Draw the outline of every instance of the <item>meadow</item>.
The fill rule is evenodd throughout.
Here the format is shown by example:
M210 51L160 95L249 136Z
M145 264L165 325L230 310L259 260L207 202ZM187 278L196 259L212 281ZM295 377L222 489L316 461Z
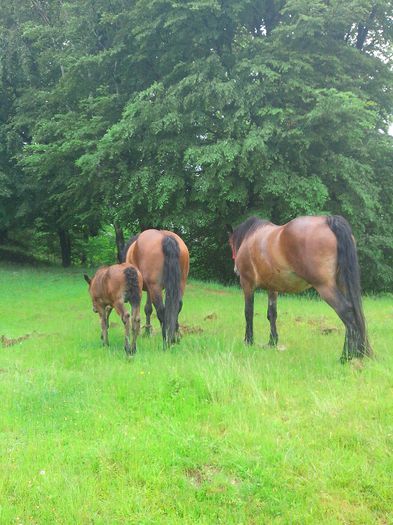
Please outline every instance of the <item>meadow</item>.
M256 296L255 346L244 346L243 296L239 288L189 281L180 318L184 338L164 354L157 318L153 316L154 333L151 338L139 337L137 356L127 360L123 348L123 328L115 313L111 314L110 348L100 345L98 316L93 313L81 271L1 265L0 272L0 524L256 524L393 524L393 356L391 351L393 328L393 296L366 297L364 307L376 359L344 365L339 364L344 334L342 324L327 304L308 296L282 296L278 303L279 350L265 348L269 327L266 318L266 294Z

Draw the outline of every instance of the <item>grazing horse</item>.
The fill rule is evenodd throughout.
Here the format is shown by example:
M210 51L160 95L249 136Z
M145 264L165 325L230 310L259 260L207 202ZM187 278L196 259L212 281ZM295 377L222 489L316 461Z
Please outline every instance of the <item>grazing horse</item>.
M127 354L135 354L136 350L136 341L140 328L140 304L142 291L143 281L141 273L133 266L127 263L103 267L99 269L91 280L88 275L84 274L85 279L89 285L89 292L92 299L93 307L93 311L100 315L102 332L101 335L104 345L109 345L108 339L109 317L112 310L114 308L123 321L125 328L125 350ZM132 343L130 346L130 315L125 306L126 301L130 303L132 308L131 322L132 332Z
M229 240L235 265L235 271L240 277L240 282L244 292L246 326L245 343L253 344L253 316L254 292L256 288L268 289L268 306L267 317L270 322L270 345L276 345L278 341L276 325L278 292L300 292L313 286L325 301L334 309L346 328L345 342L341 361L343 362L355 357L372 356L372 351L368 341L361 299L360 276L355 241L348 223L342 216L306 216L297 218L282 226L252 216L229 233Z
M182 299L189 270L189 254L188 249L183 240L175 233L164 230L149 229L130 239L123 252L123 259L137 267L141 272L143 279L143 289L147 291L147 299L145 307L146 321L146 332L149 336L151 332L150 318L152 311L152 302L154 305L161 325L164 349L166 345L174 342L178 336L179 327L178 322L178 316L182 307ZM166 292L164 305L162 297L163 288Z

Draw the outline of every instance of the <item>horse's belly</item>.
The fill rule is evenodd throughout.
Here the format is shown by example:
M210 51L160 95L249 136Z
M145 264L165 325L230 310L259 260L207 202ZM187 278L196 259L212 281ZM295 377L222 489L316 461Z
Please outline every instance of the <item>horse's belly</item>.
M303 291L311 287L309 283L295 273L291 271L287 270L281 270L279 271L273 272L268 276L264 275L261 280L260 278L259 287L276 291L281 292L290 292L295 293Z

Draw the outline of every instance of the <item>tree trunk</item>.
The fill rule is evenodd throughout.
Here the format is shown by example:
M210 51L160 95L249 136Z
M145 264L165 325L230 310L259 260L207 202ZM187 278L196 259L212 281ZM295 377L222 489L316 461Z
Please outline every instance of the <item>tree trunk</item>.
M8 238L8 231L5 229L1 229L0 227L0 244L2 244L6 242Z
M358 30L356 44L356 48L360 50L362 50L367 38L370 27L372 24L375 18L377 11L377 7L374 5L367 21L366 24L359 24L358 26Z
M65 267L69 267L71 264L71 239L69 234L67 230L62 229L61 228L58 232L61 251L62 262L62 266Z
M122 229L115 221L114 226L116 238L117 255L117 259L119 263L122 262L122 254L124 247L125 244L124 239L124 234Z

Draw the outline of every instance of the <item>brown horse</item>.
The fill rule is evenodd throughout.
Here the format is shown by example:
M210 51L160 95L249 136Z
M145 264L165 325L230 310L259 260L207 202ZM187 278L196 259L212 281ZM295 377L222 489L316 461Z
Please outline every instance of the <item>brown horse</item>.
M100 268L91 280L85 273L84 277L89 285L89 292L92 299L93 307L93 311L100 314L102 334L101 335L104 345L109 345L108 338L109 317L112 310L114 308L123 321L125 328L125 350L127 354L135 354L136 350L136 341L140 328L140 303L142 291L143 281L141 273L133 266L125 263ZM130 346L130 315L125 306L126 301L131 303L132 311L131 325L132 327L132 343Z
M346 331L344 347L341 360L346 361L354 357L372 356L372 351L368 342L361 299L360 276L355 242L348 222L341 216L309 216L297 218L282 226L252 216L230 233L229 240L235 265L235 271L240 277L240 282L244 292L246 326L245 343L253 344L253 319L254 289L261 288L268 290L268 306L267 317L270 322L270 345L276 345L278 341L276 326L277 310L276 304L278 292L300 292L313 286L320 295L335 311L345 325Z
M138 267L143 277L143 289L147 291L147 301L145 306L146 322L146 333L151 334L150 318L152 311L152 302L154 305L162 328L163 346L173 343L178 336L178 316L182 307L182 299L189 270L189 252L183 240L175 233L164 230L149 229L130 239L123 252L124 260ZM162 290L166 289L165 306L162 299Z

